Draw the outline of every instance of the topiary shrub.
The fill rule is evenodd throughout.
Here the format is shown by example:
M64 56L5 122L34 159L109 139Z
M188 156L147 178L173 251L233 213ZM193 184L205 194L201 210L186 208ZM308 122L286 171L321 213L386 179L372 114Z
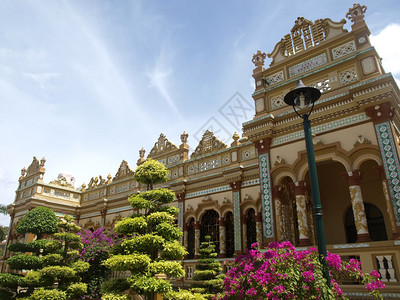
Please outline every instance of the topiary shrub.
M32 233L37 235L38 239L44 234L52 234L58 232L58 228L57 226L58 220L55 214L51 209L44 207L37 207L29 212L28 214L23 217L17 226L17 232L25 234L26 233Z
M57 290L56 289L46 290L39 288L41 289L36 289L30 296L28 299L31 300L65 300L67 299L67 295L65 291Z
M129 299L127 295L122 295L108 294L104 294L101 299L104 300L127 300Z
M42 261L40 257L36 256L22 254L20 255L15 255L8 259L7 258L7 263L10 267L11 269L16 270L24 270L39 269L42 265Z
M70 285L69 285L66 291L68 298L72 298L72 299L76 298L85 294L87 290L87 285L84 283L74 283Z

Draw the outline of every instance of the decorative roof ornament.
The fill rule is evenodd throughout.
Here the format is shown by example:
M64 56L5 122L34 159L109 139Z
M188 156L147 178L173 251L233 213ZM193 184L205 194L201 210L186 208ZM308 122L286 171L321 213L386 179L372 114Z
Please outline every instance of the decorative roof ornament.
M361 5L357 3L358 4L354 3L352 9L351 7L346 15L346 18L350 20L353 23L357 23L363 20L364 19L364 15L366 11L367 7L364 5L361 6Z
M181 139L182 144L186 144L188 139L188 135L189 136L187 132L186 134L185 130L181 135L180 137Z
M124 159L121 163L119 168L114 178L113 177L113 181L119 180L124 178L131 177L134 175L134 172L129 166L128 164Z
M40 164L38 159L37 159L34 155L33 160L30 166L28 167L26 176L28 176L36 173L40 171Z
M142 147L139 151L140 158L144 158L146 150Z
M239 134L235 131L235 132L232 137L234 141L235 142L231 143L231 146L236 146L240 144L240 142L238 141L240 138Z
M168 140L165 135L161 133L159 139L158 137L158 141L155 143L148 156L148 158L156 156L163 153L178 149L178 147Z
M252 61L253 63L256 67L260 67L264 66L264 62L266 57L266 53L259 50L257 50L257 53L253 55Z
M68 180L64 177L59 178L58 180L54 180L49 183L50 185L54 185L68 188L75 189L73 185L67 181Z
M223 143L223 142L216 138L212 132L208 130L207 129L203 135L202 139L199 143L194 152L192 153L191 158L199 157L200 156L205 154L209 154L217 151L218 150L227 148L227 145Z

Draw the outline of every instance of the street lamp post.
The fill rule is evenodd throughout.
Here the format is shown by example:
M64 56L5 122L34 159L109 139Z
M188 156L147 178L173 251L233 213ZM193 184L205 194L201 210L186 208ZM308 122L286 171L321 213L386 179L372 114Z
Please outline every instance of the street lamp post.
M318 178L315 159L311 128L310 124L309 117L313 110L315 101L319 100L321 93L318 89L311 87L305 87L302 81L298 80L296 88L285 95L284 100L285 103L293 107L294 111L303 119L303 124L306 146L308 162L313 204L313 212L315 223L319 255L323 257L322 263L324 267L323 270L324 276L327 280L328 287L330 285L329 273L325 257L327 256L326 243L323 221L323 215L320 197ZM312 105L308 112L300 114L296 107L297 107L302 111Z

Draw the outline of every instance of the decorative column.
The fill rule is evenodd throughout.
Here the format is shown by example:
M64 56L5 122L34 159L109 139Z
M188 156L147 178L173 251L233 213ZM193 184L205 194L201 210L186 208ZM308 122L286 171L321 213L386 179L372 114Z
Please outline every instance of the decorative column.
M358 170L354 170L352 171L340 173L347 182L349 186L349 189L354 217L355 224L357 232L357 242L365 242L371 240L369 234L367 222L360 184L361 176L361 172Z
M393 109L388 101L375 106L367 108L365 111L367 116L371 118L374 125L380 151L382 159L389 192L390 200L396 226L396 232L400 232L400 170L399 153L398 153L394 137L391 121L393 114ZM395 238L399 238L396 234Z
M226 233L225 220L222 218L220 218L219 221L219 232L220 250L219 257L221 258L225 258L226 256Z
M183 192L175 194L178 201L178 210L179 208L178 217L178 226L182 231L184 226L183 221L184 209L185 193ZM182 244L182 237L180 237L179 240ZM187 230L186 233L187 235ZM186 239L187 241L187 236ZM185 237L184 240L185 242Z
M260 250L262 243L262 215L259 213L257 213L256 218L256 233L257 241L259 245L258 247Z
M242 240L241 235L242 237L241 230L241 218L240 203L241 195L240 191L241 187L241 181L235 181L230 183L230 187L232 188L233 210L234 220L234 236L235 234L234 242L234 247L235 253L241 253L243 248L242 247L241 242Z
M200 242L200 230L201 226L200 222L196 221L195 226L195 253L194 258L197 259L199 258Z
M242 239L242 245L243 253L247 248L247 219L246 215L244 215L241 217L242 229L243 234ZM235 237L235 243L236 241L236 235Z
M262 207L263 229L265 241L264 239L263 244L266 244L270 242L275 241L275 233L273 212L272 193L270 173L270 155L269 151L272 138L268 137L254 142L254 144L257 149L259 161L260 175L260 184Z
M382 184L383 193L385 200L391 226L392 235L392 239L396 239L400 238L400 233L397 231L398 229L395 222L393 209L390 198L389 190L384 168L383 166L376 166L375 169L379 176L381 180Z
M277 239L279 242L283 240L282 233L283 224L282 223L282 214L281 195L281 188L279 185L275 185L272 189L272 198L275 205L275 213L277 228L276 230L277 234Z
M308 226L307 218L306 201L306 185L305 181L295 182L291 183L291 187L294 191L295 196L296 200L296 207L298 223L299 238L299 242L298 246L306 246L310 245L310 240Z

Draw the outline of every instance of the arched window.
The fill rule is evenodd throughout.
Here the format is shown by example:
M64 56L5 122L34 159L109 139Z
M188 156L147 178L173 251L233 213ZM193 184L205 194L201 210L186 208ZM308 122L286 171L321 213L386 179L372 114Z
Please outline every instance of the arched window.
M227 257L233 257L234 253L234 230L233 213L231 212L229 212L226 217L225 225L226 235L226 253Z
M257 242L256 226L255 211L253 208L249 209L246 217L247 233L247 249L250 249L252 244L256 242Z
M188 232L187 236L188 240L187 243L188 259L193 259L195 254L195 222L194 218L191 218L188 225Z
M207 210L205 214L203 216L201 220L201 230L200 241L203 242L205 241L205 236L209 235L214 243L216 247L216 252L219 253L219 225L218 221L219 215L215 210Z
M364 205L370 237L373 241L377 241L388 240L383 216L379 208L372 204L368 203L364 203ZM354 216L352 208L350 206L346 213L345 218L345 222L346 238L348 243L353 243L357 241L357 233L354 220Z

